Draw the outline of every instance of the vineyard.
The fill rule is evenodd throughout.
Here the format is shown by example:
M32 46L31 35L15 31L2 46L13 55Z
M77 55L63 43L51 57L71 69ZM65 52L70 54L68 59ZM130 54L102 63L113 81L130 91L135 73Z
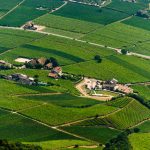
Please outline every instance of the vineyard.
M134 100L130 101L124 108L119 111L113 114L111 114L105 117L101 117L97 119L87 120L89 121L81 122L80 126L81 125L92 126L105 125L113 127L118 129L122 129L129 128L135 125L144 120L148 119L150 117L150 113L149 109L148 109L142 105L138 102Z
M136 0L136 2L129 0L78 0L74 1L52 0L0 0L0 149L10 149L23 146L38 150L105 150L148 150L150 146L150 112L149 108L150 98L150 63L149 59L150 51L150 20L143 17L150 14L148 7L150 0ZM107 99L108 96L113 98L110 100ZM139 13L141 13L141 17L137 17ZM24 60L29 62L17 61L19 60ZM132 92L128 94L129 88ZM127 88L121 90L118 88Z

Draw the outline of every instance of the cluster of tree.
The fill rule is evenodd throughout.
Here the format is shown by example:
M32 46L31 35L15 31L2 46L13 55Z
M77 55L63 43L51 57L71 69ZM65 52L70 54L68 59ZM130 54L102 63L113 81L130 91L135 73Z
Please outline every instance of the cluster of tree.
M102 150L131 150L132 148L128 140L128 135L132 134L133 133L138 133L140 130L137 128L133 128L135 129L127 129L116 137L116 138L110 140L109 143L107 143L105 144L105 148Z
M82 76L81 75L77 75L65 73L64 72L61 78L67 80L69 80L73 82L77 82L77 81L81 80Z
M36 58L32 59L30 62L26 62L25 64L26 68L35 69L43 69L41 68L46 69L51 69L51 68L59 66L59 63L58 62L55 58L51 57L49 59L43 58L38 59Z
M143 98L136 94L132 93L128 95L128 96L133 98L137 100L142 104L150 109L150 101L145 101Z
M0 69L3 70L13 69L11 67L7 66L0 65Z
M139 10L136 15L140 17L147 18L147 19L150 18L150 13L149 15L148 11L143 10Z
M10 142L6 140L0 140L0 150L41 150L43 149L39 146L32 145L24 144L18 142L14 143L16 142Z
M100 55L96 55L94 56L94 60L95 60L99 63L103 62L102 61L102 59Z

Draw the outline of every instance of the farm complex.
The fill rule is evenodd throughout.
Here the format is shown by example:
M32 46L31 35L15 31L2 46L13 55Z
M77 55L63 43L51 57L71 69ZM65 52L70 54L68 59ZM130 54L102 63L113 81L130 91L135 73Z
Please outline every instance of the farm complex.
M150 150L150 0L0 0L0 150L71 150L75 149L80 150Z

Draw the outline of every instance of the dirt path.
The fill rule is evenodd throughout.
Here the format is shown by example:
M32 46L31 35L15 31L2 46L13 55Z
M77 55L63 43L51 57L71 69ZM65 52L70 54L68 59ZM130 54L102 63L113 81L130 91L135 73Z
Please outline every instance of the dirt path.
M24 94L12 95L15 96L19 97L24 96L39 96L52 95L58 95L63 94L58 92L56 93L43 93L31 94L33 93L29 94L31 93L27 94Z
M68 2L66 1L64 1L64 4L57 8L56 8L49 12L49 13L53 13L53 12L57 11L62 8L66 5L67 5Z
M22 0L22 1L10 10L5 14L0 17L0 19L4 18L6 16L16 9L17 8L27 0Z
M134 128L144 123L145 122L150 121L150 118L146 118L148 119L145 119L137 124L130 127L130 128Z

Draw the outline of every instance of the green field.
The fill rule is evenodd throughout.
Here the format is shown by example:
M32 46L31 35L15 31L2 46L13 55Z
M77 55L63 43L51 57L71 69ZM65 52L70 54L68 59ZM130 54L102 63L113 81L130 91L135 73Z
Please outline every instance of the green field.
M63 4L63 2L59 0L54 0L50 1L44 0L27 0L23 3L13 11L9 14L0 20L0 25L7 26L21 26L26 23L26 22L34 19L49 12L53 9L58 7ZM40 6L43 9L39 10Z
M0 20L0 59L18 66L24 65L15 61L18 58L28 58L30 59L44 57L48 59L52 57L57 60L65 75L71 76L75 76L74 80L69 78L65 78L54 79L47 76L51 70L41 69L22 69L16 68L5 70L1 67L2 63L0 61L0 75L11 75L17 73L24 74L30 77L38 76L38 80L49 85L28 85L22 84L16 81L11 81L4 79L0 79L0 139L6 139L11 142L20 142L24 144L32 144L41 146L45 150L71 150L75 149L80 150L101 150L108 146L108 143L112 143L120 137L121 144L124 145L121 132L128 133L130 128L132 132L127 138L133 150L148 150L150 146L150 111L148 107L150 100L150 86L142 82L149 82L150 78L150 60L134 56L118 54L115 50L125 48L127 51L150 56L150 21L139 17L135 15L138 10L147 10L150 0L137 0L136 3L119 0L106 1L105 6L103 7L92 6L92 4L104 2L96 0L76 0L79 2L74 2L58 0L0 0L0 17L4 15ZM83 96L76 87L76 85L82 77L86 77L98 79L104 81L113 79L117 79L119 83L130 84L136 94L142 99L141 102L126 95L121 95L107 91L97 91L97 93L110 94L115 97L109 101L101 101ZM34 24L43 26L43 32L29 31L18 28L31 20ZM96 57L100 57L101 62L97 61ZM89 3L81 5L80 1ZM137 133L135 128L140 129ZM4 14L10 11L6 16Z
M38 18L39 19L34 20L35 24L37 24L41 25L46 26L45 32L46 31L50 30L49 29L49 28L53 28L58 30L59 29L63 31L61 32L66 31L71 32L70 35L73 34L77 33L83 35L81 34L86 34L100 27L104 27L103 26L96 23L93 23L89 22L76 19L68 18L60 16L49 14L47 14L43 16ZM76 25L74 28L74 24ZM65 35L64 33L63 35Z
M31 116L31 117L51 125L57 125L66 123L82 119L89 117L91 117L97 115L97 114L102 115L106 114L115 110L117 108L111 107L113 106L108 106L101 104L96 105L86 108L66 108L59 106L58 106L51 104L45 104L47 105L43 105L43 106L30 109L23 111L20 112L26 115Z
M146 4L145 6L141 4L137 3L133 3L121 0L113 0L110 4L106 6L108 8L119 11L126 13L131 15L136 13L137 11L142 9L146 7Z
M64 65L69 64L81 62L92 60L96 54L98 54L102 56L107 56L114 53L113 52L113 51L105 49L106 48L100 48L96 46L90 45L86 43L82 43L74 40L66 39L60 37L52 36L48 35L50 36L41 37L40 39L30 43L25 44L19 47L12 50L13 51L8 52L0 57L1 59L8 60L13 63L15 59L19 57L25 57L32 58L37 57L35 58L42 57L47 57L45 58L55 57L58 61L60 65Z
M149 139L150 141L150 133L134 133L136 134L132 134L129 136L129 140L133 149L136 150L148 150L150 146Z
M136 92L140 95L139 96L143 97L143 99L147 102L149 102L150 100L150 94L149 96L150 90L150 86L146 85L148 86L144 85L136 85L132 86L135 91Z
M10 0L12 1L7 0L3 1L5 0L0 0L0 5L1 3L0 8L0 16L4 14L10 10L22 1L20 0Z
M150 20L141 18L142 17L131 17L133 18L123 21L123 23L124 23L128 25L129 25L140 28L147 30L150 30Z
M86 98L77 97L69 94L60 94L58 95L41 96L31 96L21 97L28 100L37 101L42 101L54 104L55 105L61 106L64 107L72 108L72 107L76 108L80 108L84 107L83 108L92 106L101 103L98 101Z
M105 127L99 126L101 127L86 127L74 126L70 126L68 127L63 127L63 129L69 132L79 135L83 137L85 137L94 141L96 141L103 144L107 143L109 140L117 136L120 132L116 130L110 129Z
M33 40L43 37L44 35L38 33L30 32L30 35L29 32L24 31L20 30L16 30L8 29L0 28L0 53L1 53L8 50L9 49L15 48L16 47L20 45L22 45L31 41L35 41Z
M97 7L86 5L74 3L70 3L70 1L66 6L52 14L56 15L69 18L77 19L85 21L97 23L101 24L106 25L111 23L125 18L129 16L128 14L123 13L113 10L105 8L99 9L101 8Z
M82 38L84 40L101 44L118 48L123 48L123 47L130 51L137 52L141 54L149 55L150 54L149 47L149 42L150 36L149 31L139 28L128 25L121 23L116 23L109 25L104 28L101 28L91 33L90 33Z
M95 61L83 62L76 64L70 65L63 67L64 71L76 74L81 71L83 75L90 77L98 78L99 79L106 80L110 79L115 78L119 80L119 82L126 82L124 83L132 82L149 81L150 71L148 66L150 65L148 60L145 60L134 57L123 56L119 56L115 55L116 56L109 56L103 59L101 63L96 63ZM145 67L145 71L143 70Z
M6 115L2 117L1 115L0 118L0 138L4 139L8 139L8 140L33 144L39 145L46 149L48 148L52 149L55 148L66 147L77 144L82 145L90 145L90 142L84 141L81 140L72 136L58 131L48 127L42 125L38 123L26 118L19 115L11 114L7 114L9 113L5 112ZM63 140L63 144L62 142Z
M93 126L104 125L111 126L118 129L122 129L129 128L148 118L150 118L150 113L149 109L144 106L138 102L134 100L133 100L129 103L119 111L113 114L108 115L108 116L96 119L89 120L84 122L84 121L79 124L83 126L85 125L88 126Z

